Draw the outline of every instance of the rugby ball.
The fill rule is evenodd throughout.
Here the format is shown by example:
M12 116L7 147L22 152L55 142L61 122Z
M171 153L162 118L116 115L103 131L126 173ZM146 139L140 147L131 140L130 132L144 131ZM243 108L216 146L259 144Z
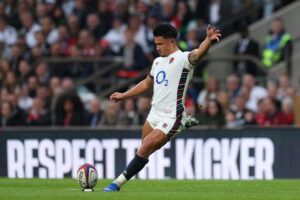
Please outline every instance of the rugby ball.
M96 186L98 178L98 174L96 169L93 165L89 164L86 163L79 168L77 172L77 176L79 184L81 187L83 191L88 190L94 190L92 189Z

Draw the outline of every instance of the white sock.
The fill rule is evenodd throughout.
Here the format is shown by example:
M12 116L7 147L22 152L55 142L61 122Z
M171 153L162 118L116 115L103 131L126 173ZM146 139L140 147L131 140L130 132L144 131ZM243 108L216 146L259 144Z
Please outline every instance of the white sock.
M120 187L128 181L124 175L123 174L122 172L117 178L118 179L115 179L113 183L114 183Z

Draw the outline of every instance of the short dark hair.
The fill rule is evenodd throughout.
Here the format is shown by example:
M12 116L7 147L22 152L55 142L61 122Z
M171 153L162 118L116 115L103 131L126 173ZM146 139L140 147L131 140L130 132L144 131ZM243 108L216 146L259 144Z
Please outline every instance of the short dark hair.
M177 32L176 28L169 24L163 23L164 24L160 24L155 27L153 31L153 35L156 36L154 37L161 36L165 38L172 38L176 39L177 37Z

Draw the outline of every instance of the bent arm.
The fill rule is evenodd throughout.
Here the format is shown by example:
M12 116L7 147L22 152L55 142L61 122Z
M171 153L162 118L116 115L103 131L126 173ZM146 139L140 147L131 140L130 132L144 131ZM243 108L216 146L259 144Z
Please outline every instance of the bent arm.
M219 41L221 36L220 31L220 30L213 28L209 25L208 24L207 31L207 36L203 42L202 42L198 48L193 50L189 53L188 58L191 64L195 66L197 65L207 52L209 49L213 41L215 40Z
M129 91L124 92L124 99L126 99L136 96L145 92L149 90L153 87L153 79L149 76L143 80L133 87L128 90Z

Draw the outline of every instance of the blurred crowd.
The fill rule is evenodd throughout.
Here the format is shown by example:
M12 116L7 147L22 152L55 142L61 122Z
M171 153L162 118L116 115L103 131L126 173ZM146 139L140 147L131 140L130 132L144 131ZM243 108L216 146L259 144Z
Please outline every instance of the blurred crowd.
M257 125L261 127L284 126L289 126L294 125L294 104L293 100L295 95L295 88L291 85L289 77L285 74L280 75L277 80L270 80L265 87L257 85L254 78L251 74L245 74L240 79L237 75L233 74L227 77L226 86L222 88L219 81L216 78L210 77L207 82L205 88L201 91L197 97L196 103L195 104L191 97L187 104L187 112L196 116L200 123L200 125L207 125L210 127L220 127L224 126L230 128L253 125Z
M151 97L143 96L133 100L127 100L121 104L115 104L97 99L95 94L90 94L90 99L86 101L86 94L80 93L74 80L78 78L86 78L93 74L95 70L90 63L84 64L45 62L44 58L55 59L61 57L66 58L96 58L118 56L123 58L121 69L129 73L124 74L130 76L148 67L157 55L153 41L152 29L161 22L169 22L179 30L179 46L185 50L190 50L198 46L205 35L205 30L207 23L222 28L227 35L262 17L268 17L275 10L293 0L264 1L250 0L160 0L60 0L1 0L0 5L0 101L0 127L15 126L42 126L51 125L64 126L83 125L95 127L103 125L139 125L143 123L151 106ZM293 88L281 91L280 87L292 87L281 79L277 83L268 84L267 89L260 89L264 95L259 98L251 92L255 86L246 86L244 79L240 80L232 75L229 79L237 79L238 87L235 91L221 91L217 80L210 78L207 82L205 89L200 92L199 97L191 97L187 102L188 109L191 114L196 114L202 124L210 124L211 112L216 112L221 125L255 123L262 125L277 123L288 123L264 117L270 111L262 110L276 101L276 113L287 114L290 107ZM247 63L235 63L237 74L256 75L247 69ZM241 42L237 47L235 54L245 54L245 43ZM204 109L198 110L198 105L205 105ZM211 111L210 105L217 110ZM260 105L255 103L259 99Z

